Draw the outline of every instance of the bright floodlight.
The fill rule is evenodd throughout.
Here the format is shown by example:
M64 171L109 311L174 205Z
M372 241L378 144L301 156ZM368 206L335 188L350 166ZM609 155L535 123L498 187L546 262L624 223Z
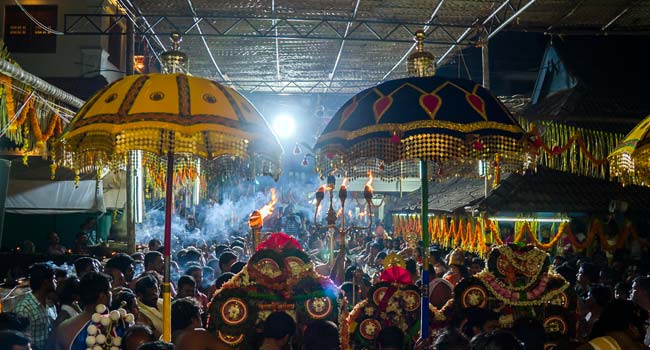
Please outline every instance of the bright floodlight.
M276 134L281 138L285 138L289 137L294 133L296 125L295 126L295 121L291 116L285 115L281 115L276 117L273 123L273 128Z

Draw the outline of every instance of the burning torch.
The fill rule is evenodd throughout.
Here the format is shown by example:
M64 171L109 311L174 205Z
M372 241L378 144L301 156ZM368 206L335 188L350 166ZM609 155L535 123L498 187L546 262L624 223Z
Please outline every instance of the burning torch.
M341 216L341 228L339 233L340 235L340 241L341 247L345 247L345 202L347 198L347 177L345 177L340 187L338 194L341 204L341 210L340 208Z
M261 208L252 212L249 217L249 226L251 229L252 234L252 238L253 254L261 242L261 232L263 225L264 219L273 213L275 204L277 203L277 199L275 189L271 187L271 199L269 203L265 205Z

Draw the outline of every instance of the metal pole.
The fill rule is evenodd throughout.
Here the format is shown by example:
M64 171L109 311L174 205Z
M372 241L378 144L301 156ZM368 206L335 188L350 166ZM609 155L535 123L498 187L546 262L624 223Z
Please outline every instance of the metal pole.
M136 198L136 192L139 187L135 185L134 156L133 151L128 153L126 180L126 191L127 195L126 200L126 217L127 249L130 253L134 253L136 245L135 224L135 212L137 203ZM126 75L133 75L134 73L133 57L134 53L134 29L132 21L127 21L125 59Z
M490 89L490 82L489 59L489 54L488 41L485 36L481 47L482 59L482 81L484 89Z
M42 79L26 71L4 59L0 57L0 73L10 77L24 84L29 86L36 91L52 97L75 108L80 108L84 105L85 101L80 99L73 95L48 83Z
M171 283L170 273L171 251L172 240L171 237L171 224L173 185L174 156L173 151L173 132L169 133L168 157L167 161L165 211L164 240L164 270L163 293L163 340L167 342L171 342Z
M428 187L427 160L423 158L420 162L421 176L421 229L423 246L422 273L421 302L421 338L427 338L429 335L429 292L428 288L429 282L429 244L430 244L428 228Z

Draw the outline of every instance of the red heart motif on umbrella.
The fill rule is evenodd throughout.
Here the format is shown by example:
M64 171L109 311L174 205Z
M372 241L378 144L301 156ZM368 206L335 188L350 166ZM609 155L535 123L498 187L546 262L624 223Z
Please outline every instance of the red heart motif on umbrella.
M392 104L393 100L391 96L383 96L378 100L374 103L373 107L374 111L374 115L376 123L380 123L379 122L384 114Z
M466 94L466 98L472 108L476 111L486 120L487 120L487 118L485 108L485 103L482 98L475 94Z
M353 112L355 111L358 106L359 105L357 101L355 100L343 110L340 121L339 126L340 129L345 123Z
M419 100L420 104L423 108L429 115L433 119L435 119L435 115L440 108L442 103L442 101L440 97L434 94L426 94L421 96Z

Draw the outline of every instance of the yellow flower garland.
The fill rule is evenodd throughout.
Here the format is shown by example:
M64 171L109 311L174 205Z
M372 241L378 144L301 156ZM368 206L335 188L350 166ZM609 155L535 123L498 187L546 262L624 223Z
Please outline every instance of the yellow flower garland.
M438 217L429 217L429 234L432 242L447 248L454 248L459 247L483 256L488 250L488 245L485 234L489 234L496 245L504 244L497 223L489 219L467 218L455 218L450 220L444 216ZM576 250L584 250L592 244L595 237L598 236L601 246L604 250L611 251L622 248L630 236L636 241L640 239L632 224L628 223L618 235L616 243L612 245L607 240L604 233L604 225L596 218L590 224L586 239L582 242L573 234L569 223L565 222L560 224L557 231L549 241L545 243L539 241L535 233L536 229L531 228L531 223L525 222L518 226L514 238L515 243L526 241L526 237L530 238L532 244L539 249L548 250L555 246L565 234ZM415 224L419 221L419 214L393 215L394 235L402 236L409 232L415 232L421 235L420 225ZM486 230L484 235L483 224ZM647 243L641 240L642 245Z

